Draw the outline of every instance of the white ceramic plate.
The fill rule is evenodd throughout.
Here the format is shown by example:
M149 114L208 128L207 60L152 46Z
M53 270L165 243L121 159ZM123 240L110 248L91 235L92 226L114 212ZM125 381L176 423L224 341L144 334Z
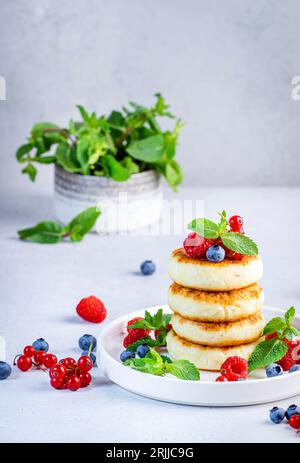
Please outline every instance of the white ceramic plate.
M300 394L300 371L291 374L287 373L281 376L273 378L266 378L264 370L259 370L252 374L247 381L237 382L218 383L214 381L218 374L214 373L201 371L201 381L188 381L180 380L170 375L163 377L156 376L140 372L124 366L119 359L120 354L123 349L122 343L126 330L127 321L135 317L144 316L144 311L147 310L152 313L156 312L159 308L163 308L164 312L171 312L167 305L164 305L145 309L130 313L115 320L105 327L99 337L98 348L98 354L102 368L107 377L120 386L134 393L154 399L175 403L203 406L236 406L258 404L276 401ZM264 314L267 320L284 313L280 310L269 307L264 307ZM298 315L293 323L300 330L300 318Z

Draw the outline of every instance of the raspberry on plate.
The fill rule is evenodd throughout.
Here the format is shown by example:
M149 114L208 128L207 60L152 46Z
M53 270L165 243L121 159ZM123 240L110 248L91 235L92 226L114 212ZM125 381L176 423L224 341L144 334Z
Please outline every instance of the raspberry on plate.
M137 317L127 322L127 330L130 335L130 338L135 340L131 342L134 342L139 339L145 337L149 335L151 331L150 329L146 329L136 328L130 329L129 327L134 323L141 320L145 320L141 317Z
M229 382L230 381L236 381L240 379L244 379L247 377L248 369L248 361L243 358L237 356L234 356L230 357L222 364L221 369L221 375L226 376Z
M289 369L296 364L296 361L293 356L293 351L295 347L294 341L287 341L286 343L288 347L288 351L287 352L282 359L277 362L282 368L285 371L291 370Z
M107 317L107 312L103 302L95 296L91 296L82 299L79 303L76 308L77 314L83 319L90 322L97 323L101 323Z
M194 258L205 258L206 256L206 252L210 246L214 245L214 240L212 239L207 239L201 236L194 232L193 232L188 235L188 237L183 241L183 246L188 256Z

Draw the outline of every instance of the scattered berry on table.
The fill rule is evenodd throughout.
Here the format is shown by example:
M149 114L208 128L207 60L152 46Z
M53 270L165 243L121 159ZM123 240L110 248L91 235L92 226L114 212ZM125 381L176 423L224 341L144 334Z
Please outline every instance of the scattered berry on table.
M267 377L273 377L278 376L283 374L283 371L282 367L278 364L277 363L273 363L268 366L267 365L266 372Z
M240 378L244 378L244 380L247 376L248 370L248 364L247 360L237 356L233 356L231 357L230 357L222 364L221 369L221 373L222 375L227 377L228 381L235 381Z
M78 359L77 363L78 367L81 371L86 372L90 371L93 367L93 363L92 359L88 356L82 356Z
M59 390L64 388L64 381L65 380L54 377L52 377L50 381L50 385L54 388Z
M228 382L228 380L226 376L222 375L221 375L217 377L215 381L218 382Z
M188 235L188 237L183 241L183 246L187 255L192 258L205 258L207 249L214 244L214 240L212 239L207 239L201 236L194 232L193 232Z
M83 334L85 335L81 336L78 343L81 350L85 351L89 351L91 345L92 343L91 351L95 351L95 350L97 346L97 342L96 338L92 335L88 334Z
M36 365L40 366L44 365L44 361L46 356L46 352L42 351L36 351L33 356L33 359Z
M68 379L67 384L67 386L69 390L73 391L77 391L81 386L81 381L79 377L74 375L73 375Z
M66 357L68 358L61 359L59 362L59 364L61 364L65 366L66 367L71 367L75 365L76 364L76 360L70 357Z
M296 415L300 415L300 407L294 404L289 406L285 413L285 417L286 417L288 421L292 416Z
M56 364L50 368L49 374L51 378L64 379L66 375L67 371L67 368L62 364Z
M36 351L41 351L48 352L49 348L49 344L42 338L40 338L38 339L32 343L32 348L33 346Z
M293 365L289 370L289 373L294 373L292 372L300 371L300 366L299 364L295 364L297 365Z
M56 364L57 364L58 360L56 356L53 354L49 353L45 355L43 362L44 365L47 369L50 368Z
M288 421L288 423L292 428L297 430L300 431L300 415L293 415Z
M150 349L148 345L139 345L136 351L136 353L140 358L144 358L146 356Z
M127 360L131 359L135 357L135 353L131 351L126 350L124 351L120 354L120 358L121 362L125 362Z
M220 262L224 260L225 256L225 252L224 248L218 245L212 245L214 246L210 246L206 252L206 257L209 261L214 262Z
M33 356L36 351L34 347L29 345L25 347L23 351L24 355L31 357Z
M20 370L24 372L28 371L31 368L32 364L32 358L28 356L22 355L18 357L17 361L17 365L19 369Z
M11 366L7 363L3 361L0 361L0 380L4 380L8 378L11 374L12 370Z
M142 274L145 275L151 275L155 272L156 268L156 266L153 261L149 260L145 260L141 265L140 269Z
M270 419L273 423L278 424L282 422L285 416L285 411L283 408L273 407L270 411L270 415L269 413Z
M92 378L89 372L81 372L79 375L80 380L81 384L81 387L86 387L91 383L92 379Z
M230 227L231 231L239 233L243 233L243 222L244 224L242 217L238 216L239 215L235 215L231 217L228 222Z
M93 366L96 367L97 365L96 358L95 354L91 352L90 354L89 351L83 351L81 354L81 356L89 356L91 359L93 363Z
M98 298L94 296L90 296L82 299L78 304L76 308L77 313L83 320L95 323L100 323L104 321L107 315L107 312L104 303Z

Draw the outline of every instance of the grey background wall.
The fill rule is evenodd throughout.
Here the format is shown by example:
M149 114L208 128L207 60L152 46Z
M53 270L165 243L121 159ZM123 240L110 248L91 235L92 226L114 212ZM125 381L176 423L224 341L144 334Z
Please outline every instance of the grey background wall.
M84 0L0 0L0 75L5 76L7 87L7 101L0 101L0 127L1 187L6 186L35 189L20 172L20 166L14 161L14 153L17 146L23 142L32 124L40 119L61 123L76 115L75 104L80 103L102 114L123 105L130 99L149 104L155 91L161 91L172 104L172 108L186 123L180 142L179 157L184 166L186 185L236 186L245 185L299 185L300 149L300 103L291 99L291 78L300 73L299 49L300 45L300 2L275 0ZM52 178L51 169L42 167L36 183L50 189Z

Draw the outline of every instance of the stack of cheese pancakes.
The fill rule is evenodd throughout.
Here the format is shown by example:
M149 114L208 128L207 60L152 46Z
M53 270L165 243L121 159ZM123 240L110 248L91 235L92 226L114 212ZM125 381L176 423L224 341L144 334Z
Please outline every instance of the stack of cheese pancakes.
M169 306L174 312L172 316L172 329L167 336L167 347L170 354L174 359L186 359L194 363L199 369L217 371L225 360L231 356L238 356L248 359L255 347L262 333L265 323L261 310L263 302L263 290L257 283L262 276L263 268L260 257L256 255L245 256L240 260L225 259L217 264L204 259L195 259L188 256L183 248L179 248L172 253L169 263L168 271L173 283L169 289Z

